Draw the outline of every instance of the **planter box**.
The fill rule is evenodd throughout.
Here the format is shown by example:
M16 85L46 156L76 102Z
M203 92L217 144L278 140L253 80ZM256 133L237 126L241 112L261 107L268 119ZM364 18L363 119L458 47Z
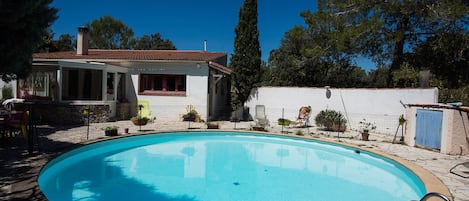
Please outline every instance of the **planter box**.
M258 126L254 126L253 125L252 130L257 131L266 131L264 127Z
M148 119L137 119L133 118L132 120L131 118L132 123L137 126L142 125L146 125L148 123Z
M217 124L207 124L207 129L219 129L219 125Z
M331 131L340 132L345 132L346 130L346 125L342 125L338 126L339 125L333 125L331 129L333 130Z
M195 121L195 117L183 117L183 121L190 121L194 122Z
M114 130L105 130L105 136L117 136L118 134L118 130L116 129Z

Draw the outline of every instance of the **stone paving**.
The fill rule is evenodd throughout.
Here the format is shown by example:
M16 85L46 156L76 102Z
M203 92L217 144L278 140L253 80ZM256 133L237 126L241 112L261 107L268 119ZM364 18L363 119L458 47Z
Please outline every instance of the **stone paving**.
M120 135L126 135L123 129L128 128L130 134L135 134L141 131L148 132L180 131L187 130L202 130L206 128L205 123L173 122L153 122L141 127L135 126L129 121L114 122L95 124L88 126L80 126L60 127L42 126L38 127L39 139L39 146L33 154L28 154L24 140L16 138L11 142L1 144L0 151L0 161L2 165L0 169L0 200L46 200L40 192L36 180L41 167L49 160L58 154L84 143L94 140L105 138L103 128L107 126L118 126ZM358 131L349 131L339 134L335 132L328 132L319 130L313 127L307 128L288 128L274 125L267 128L268 132L280 134L294 135L300 132L309 136L347 143L378 150L407 160L431 172L448 187L455 201L469 201L469 180L450 173L449 169L458 163L469 161L469 156L453 156L441 154L434 151L397 144L392 144L392 136L375 134L370 136L370 141L360 141ZM223 121L218 123L221 130L249 130L255 122L242 122L236 123Z

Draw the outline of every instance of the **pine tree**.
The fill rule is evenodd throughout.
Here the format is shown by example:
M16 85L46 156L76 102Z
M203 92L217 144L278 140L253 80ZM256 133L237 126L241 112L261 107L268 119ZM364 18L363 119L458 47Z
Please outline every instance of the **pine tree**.
M51 0L21 0L17 1L5 0L0 0L0 37L2 41L0 43L0 75L1 79L7 82L18 78L23 78L27 76L31 70L32 56L33 51L40 45L47 29L57 17L57 9L50 7Z
M232 78L233 82L234 92L232 95L232 103L234 107L240 107L248 100L251 90L256 84L260 82L261 72L261 54L259 40L259 34L257 26L257 19L258 15L257 8L257 0L245 0L240 10L239 15L238 23L235 29L234 52L231 56L231 61L230 65L234 72Z

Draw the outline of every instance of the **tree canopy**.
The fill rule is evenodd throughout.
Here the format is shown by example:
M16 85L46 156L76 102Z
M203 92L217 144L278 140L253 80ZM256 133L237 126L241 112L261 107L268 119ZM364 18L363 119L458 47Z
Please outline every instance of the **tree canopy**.
M111 16L103 16L96 20L91 21L86 25L90 30L89 43L89 47L95 49L130 49L131 45L131 40L134 34L132 29L126 25L121 21Z
M318 86L351 87L408 87L431 86L440 88L440 101L446 102L453 101L462 101L467 105L469 101L469 69L469 1L453 0L433 0L419 1L405 0L401 1L363 0L317 0L317 12L306 11L301 14L305 21L306 27L296 26L286 32L279 48L272 51L269 58L269 68L265 71L269 76L263 76L263 83L284 86ZM377 64L376 68L367 73L356 66L355 61L362 58L370 58Z
M74 44L75 40L73 36L69 34L61 34L57 40L52 39L54 38L54 34L52 30L48 29L44 34L43 36L43 40L41 42L39 46L35 51L36 52L53 52L66 51L70 51L74 49Z
M155 33L148 35L146 34L141 37L134 37L132 29L123 22L110 16L104 16L100 18L87 23L87 25L90 29L89 47L96 49L127 49L150 50L175 50L176 48L171 40L163 38L160 33ZM57 40L54 40L54 33L51 29L47 29L43 34L41 42L39 46L36 50L36 52L47 52L70 51L75 49L76 43L76 38L70 34L61 34Z
M0 44L0 52L2 52L0 59L0 75L3 81L7 82L19 78L23 78L27 76L31 70L32 54L40 44L43 39L42 37L47 30L47 29L57 17L57 9L50 7L51 0L34 0L36 1L24 0L13 1L7 0L0 0L0 38L2 38L2 42Z
M435 0L418 1L406 0L402 1L360 0L318 0L318 10L315 14L309 11L302 13L309 28L317 28L318 23L321 27L326 27L329 32L327 41L331 46L335 46L342 53L354 55L364 55L381 64L389 63L390 71L387 78L388 86L392 86L392 72L400 69L405 61L405 54L412 51L429 38L441 35L447 33L453 33L468 29L469 15L469 2L458 0L447 0L443 1Z
M234 92L232 100L233 107L241 106L248 100L251 90L256 84L260 82L261 74L261 54L259 40L259 32L257 26L258 19L257 0L245 0L239 12L239 16L238 23L235 29L234 52L231 56L230 65L234 72L232 77Z
M464 56L467 51L467 40L469 25L469 2L457 0L440 1L436 0L418 1L342 0L318 0L317 12L306 11L301 13L307 26L303 27L297 26L286 32L279 48L271 52L269 59L269 67L277 73L272 73L272 81L263 83L273 83L279 85L312 86L320 86L329 85L339 87L357 87L361 86L376 87L403 87L418 86L418 81L415 77L419 70L430 70L434 73L439 74L438 78L457 80L457 84L446 83L455 86L462 83L467 83L467 71L461 68L468 67ZM376 62L377 68L368 73L356 71L354 61L361 57L369 58ZM464 73L458 75L455 71Z
M145 50L175 50L176 48L172 41L168 39L163 39L160 33L154 33L156 34L146 35L146 34L139 38L137 38L133 40L132 49Z

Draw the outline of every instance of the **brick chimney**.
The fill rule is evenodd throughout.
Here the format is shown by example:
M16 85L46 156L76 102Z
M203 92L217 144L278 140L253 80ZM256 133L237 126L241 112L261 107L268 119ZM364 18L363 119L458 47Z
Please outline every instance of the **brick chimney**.
M89 30L88 27L80 26L82 27L78 27L78 31L77 46L77 54L80 55L87 55L88 53L88 34Z

